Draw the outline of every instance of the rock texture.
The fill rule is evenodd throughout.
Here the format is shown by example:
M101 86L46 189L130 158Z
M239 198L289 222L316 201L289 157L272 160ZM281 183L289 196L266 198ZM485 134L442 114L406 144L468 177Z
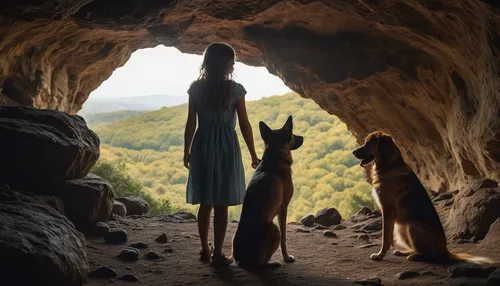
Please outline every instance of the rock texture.
M0 156L1 160L0 169L0 184L9 185L12 189L34 192L41 192L52 194L56 187L71 179L83 178L99 158L99 139L95 133L88 128L84 120L79 116L72 116L62 112L23 107L0 107Z
M382 130L391 134L402 149L406 160L430 189L441 192L460 188L472 177L487 177L500 180L500 120L498 113L499 100L500 10L496 1L455 0L297 1L168 1L129 1L63 0L31 1L6 1L0 4L0 84L3 101L76 113L93 89L110 76L114 69L124 64L133 51L161 44L178 47L182 52L201 53L206 45L214 41L226 41L236 48L241 62L264 66L302 96L311 98L327 111L338 116L360 141L371 131Z
M122 197L116 198L116 200L122 203L126 206L126 214L129 215L141 215L146 214L149 210L149 206L148 202L143 199L139 197L133 196L125 196L127 197Z
M92 174L88 174L85 178L72 180L67 181L60 189L57 196L63 201L65 213L69 219L74 222L77 227L88 227L100 221L106 221L110 215L113 208L114 196L112 186L97 175Z
M455 203L452 207L449 213L448 218L445 223L445 228L448 230L447 235L453 239L460 238L469 239L474 238L475 240L479 239L483 239L488 232L491 226L500 216L500 188L482 188L480 189L470 189L462 193L455 199Z
M65 217L50 207L40 204L15 201L0 203L0 248L1 258L3 262L0 268L0 277L2 277L2 285L82 285L89 271L87 257L84 249L85 240L82 234L75 230L72 223Z

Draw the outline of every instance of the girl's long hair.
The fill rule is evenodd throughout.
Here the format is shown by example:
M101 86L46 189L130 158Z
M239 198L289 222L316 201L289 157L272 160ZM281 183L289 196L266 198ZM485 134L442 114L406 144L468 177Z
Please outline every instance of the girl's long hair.
M223 43L213 43L207 47L204 53L204 57L200 71L199 81L203 82L204 92L204 101L208 106L212 106L220 109L224 109L228 107L231 97L231 91L233 87L232 72L230 63L234 63L235 59L235 52L233 48L227 44Z

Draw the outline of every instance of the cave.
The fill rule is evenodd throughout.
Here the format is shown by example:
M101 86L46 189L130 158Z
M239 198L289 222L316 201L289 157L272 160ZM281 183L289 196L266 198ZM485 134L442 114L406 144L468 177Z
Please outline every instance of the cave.
M500 178L500 11L497 1L466 0L462 1L445 0L285 1L230 1L216 2L197 0L159 1L118 0L48 1L24 0L0 3L0 106L0 122L7 127L0 131L3 163L0 170L19 179L15 181L4 179L0 184L31 193L22 195L8 195L3 199L19 201L51 200L43 196L32 197L32 193L41 193L61 181L83 179L99 155L98 138L85 130L85 122L72 116L78 112L89 95L137 50L159 45L172 46L186 53L201 54L207 45L216 41L227 42L237 50L239 61L249 65L265 67L301 96L312 99L323 109L341 119L361 144L369 133L380 130L390 134L401 148L404 158L431 193L453 197L452 201L436 202L446 228L456 237L481 240L500 215L500 190L497 182ZM61 151L34 141L26 142L25 137L11 137L21 121L27 121L36 134L57 130L63 135L54 139L72 143ZM60 231L82 244L80 235L65 224ZM60 152L66 156L53 171L47 163L54 162L50 155ZM60 112L50 114L37 126L40 117L31 108ZM73 269L73 278L89 269ZM41 158L40 162L26 162L30 156ZM80 184L74 181L69 186L78 192ZM54 220L64 219L52 209ZM498 247L488 250L500 255ZM96 211L94 218L106 216ZM37 207L29 206L34 214ZM98 178L87 178L93 183ZM19 155L29 149L29 154Z

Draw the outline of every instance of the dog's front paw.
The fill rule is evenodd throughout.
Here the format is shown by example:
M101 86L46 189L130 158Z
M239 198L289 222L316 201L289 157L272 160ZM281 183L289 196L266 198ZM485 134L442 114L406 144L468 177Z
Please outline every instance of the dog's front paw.
M379 255L381 254L375 253L373 254L371 254L370 259L373 260L378 261L383 259L383 256Z
M285 257L284 256L284 261L287 263L291 263L295 262L295 260L294 256L290 255L289 255Z

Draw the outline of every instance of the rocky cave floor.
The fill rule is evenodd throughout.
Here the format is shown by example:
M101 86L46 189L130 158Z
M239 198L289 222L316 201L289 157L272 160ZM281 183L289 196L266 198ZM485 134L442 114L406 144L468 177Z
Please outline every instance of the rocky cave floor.
M89 276L87 285L129 285L136 279L134 284L143 285L500 285L499 270L493 273L495 267L482 267L470 270L466 264L442 265L408 261L403 257L397 257L389 253L383 261L373 261L369 259L370 254L378 251L380 243L380 217L368 217L360 221L346 220L339 226L327 228L320 226L305 227L299 223L291 222L287 227L289 252L296 257L296 263L283 265L276 269L268 269L252 272L241 269L236 265L216 269L198 261L200 248L197 232L197 223L193 220L176 220L170 216L150 217L119 218L115 216L115 220L107 222L112 229L121 228L127 232L127 242L120 244L110 244L97 237L87 237L87 253L91 270L96 270L104 266L113 269L115 273L102 272L102 279ZM481 243L450 243L449 247L452 252L462 252L491 257L500 257L500 251L493 253L480 248ZM231 239L237 227L237 221L229 222L225 250L226 254L231 254ZM121 251L134 243L138 249L120 255ZM282 262L281 253L279 248L272 259ZM166 234L168 240L161 243L156 241L162 233Z

